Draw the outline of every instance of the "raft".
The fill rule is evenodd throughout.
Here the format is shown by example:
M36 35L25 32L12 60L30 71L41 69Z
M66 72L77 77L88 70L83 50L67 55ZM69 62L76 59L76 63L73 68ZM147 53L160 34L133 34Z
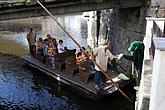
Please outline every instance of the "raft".
M81 79L83 79L80 73L74 74L68 74L66 69L68 69L65 67L61 69L53 68L52 68L48 65L44 64L39 60L35 58L28 55L24 56L22 56L22 58L25 62L28 65L48 75L58 81L62 82L62 83L67 85L77 90L82 94L91 99L96 100L101 99L106 96L114 93L119 90L110 82L107 83L101 86L99 90L95 88L95 85L93 77L88 81L84 80ZM122 88L132 83L132 79L128 80L122 80L117 78L118 74L119 73L111 72L113 71L109 72L111 77L113 77L113 81L117 83L118 84L120 88Z

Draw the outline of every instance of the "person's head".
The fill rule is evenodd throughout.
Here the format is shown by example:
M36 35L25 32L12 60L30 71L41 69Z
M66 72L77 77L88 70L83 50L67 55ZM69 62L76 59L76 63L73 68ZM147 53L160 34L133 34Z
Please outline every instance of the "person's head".
M44 44L48 45L46 44L48 44L48 39L44 39Z
M105 49L106 49L110 48L110 44L108 40L107 39L104 43L104 45Z
M39 40L41 42L44 40L40 37Z
M144 49L144 45L143 42L139 41L135 41L131 42L131 43L128 48L128 51L132 54L136 51L140 49Z
M52 40L53 43L57 43L56 39L54 37Z
M78 52L77 55L77 57L82 56L82 52Z
M30 29L30 32L34 31L33 30L32 26Z
M56 41L55 37L54 39L53 37L52 41Z
M51 35L49 34L47 34L47 38L50 39L51 37Z
M81 52L83 48L84 51L86 51L85 47L82 47L82 49L80 49Z
M63 40L61 38L59 41L60 46L61 45L63 44Z

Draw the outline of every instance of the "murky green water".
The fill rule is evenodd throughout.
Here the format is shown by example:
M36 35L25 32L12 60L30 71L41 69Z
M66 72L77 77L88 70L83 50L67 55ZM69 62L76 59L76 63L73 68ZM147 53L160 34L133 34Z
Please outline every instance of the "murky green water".
M26 38L26 34L29 28L29 27L33 26L36 32L38 37L46 37L46 34L49 33L58 39L62 38L67 46L70 48L77 48L60 30L57 26L52 20L45 18L36 18L34 19L16 20L0 22L0 109L11 110L71 110L129 110L134 110L134 104L132 104L123 97L120 93L112 95L100 101L94 102L88 99L83 97L76 91L69 87L58 82L44 74L28 66L26 66L20 57L22 55L27 54L28 51ZM74 37L82 46L86 46L86 33L87 33L85 21L78 14L73 16L60 16L58 19L62 24Z

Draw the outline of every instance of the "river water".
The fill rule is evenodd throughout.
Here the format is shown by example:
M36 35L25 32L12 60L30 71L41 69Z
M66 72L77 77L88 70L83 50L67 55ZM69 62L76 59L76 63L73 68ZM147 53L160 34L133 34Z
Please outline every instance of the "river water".
M77 92L71 88L58 82L44 74L26 65L25 64L20 57L20 56L24 55L28 53L28 47L26 37L26 35L30 27L33 27L37 34L37 38L41 37L45 38L48 33L50 34L58 40L63 39L65 45L69 48L78 48L60 29L57 25L51 18L47 17L40 17L38 18L31 18L16 20L4 21L0 22L0 109L9 110L134 110L134 104L132 104L119 93L110 96L100 101L96 102L83 97ZM57 17L58 20L62 25L80 44L82 46L87 47L87 21L80 15L62 15Z

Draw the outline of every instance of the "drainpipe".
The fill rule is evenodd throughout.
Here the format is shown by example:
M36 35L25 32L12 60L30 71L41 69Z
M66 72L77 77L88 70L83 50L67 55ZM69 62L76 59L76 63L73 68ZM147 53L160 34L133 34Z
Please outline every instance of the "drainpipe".
M98 46L99 35L100 27L100 16L101 12L102 11L98 10L96 12L97 21L96 19L97 26L96 24L97 28L96 33L96 38L97 38L96 42L97 48Z

